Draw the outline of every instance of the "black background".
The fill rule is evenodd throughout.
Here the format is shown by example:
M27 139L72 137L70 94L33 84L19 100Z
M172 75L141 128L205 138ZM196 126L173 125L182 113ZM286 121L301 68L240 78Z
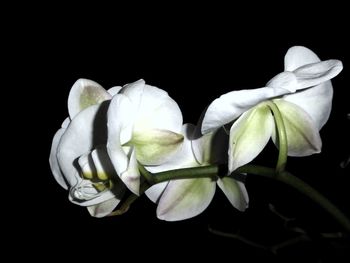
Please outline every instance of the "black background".
M31 173L20 173L26 191L11 208L21 213L14 218L16 234L13 238L13 247L30 248L21 250L29 257L48 259L43 250L53 257L68 259L97 258L101 260L135 260L140 256L148 260L185 260L190 257L200 261L214 255L218 261L242 259L247 260L293 261L303 259L315 262L319 260L340 262L350 253L348 240L319 238L318 233L343 231L341 227L319 207L287 186L254 176L248 176L246 185L250 198L250 208L244 213L236 212L218 189L212 203L206 211L193 219L177 222L165 222L157 219L155 213L156 206L144 197L133 204L129 212L119 217L96 219L91 217L85 209L70 203L67 198L68 193L56 183L49 168L48 159L52 137L68 114L66 103L70 88L78 78L92 79L106 88L135 81L142 78L148 83L166 90L178 103L183 112L185 122L196 123L202 111L213 99L231 90L262 87L270 78L283 70L283 57L288 48L294 45L303 45L313 50L322 59L337 58L344 62L344 71L333 80L334 92L333 108L330 119L321 131L323 146L321 154L303 158L290 158L287 168L323 193L350 217L350 211L348 203L350 199L348 171L340 168L340 163L349 156L349 142L350 120L346 117L350 110L348 96L350 59L345 28L347 18L329 9L327 13L311 13L301 22L297 23L300 13L287 14L275 13L258 16L239 16L239 8L232 12L214 10L204 12L197 8L183 8L165 7L162 12L155 8L152 13L130 9L103 9L50 6L38 15L31 16L21 22L20 31L11 31L14 40L13 63L8 65L23 73L12 78L21 94L18 103L33 111L21 117L22 129L26 129L26 137L30 144L24 151L27 161L25 169ZM307 231L312 240L282 249L275 255L266 250L250 246L238 240L215 235L207 231L209 227L229 233L239 233L251 240L267 245L275 244L296 236L295 232L284 229L282 220L269 211L269 203L286 216L296 218L292 225ZM271 143L255 162L273 167L278 153ZM18 167L22 172L25 167Z

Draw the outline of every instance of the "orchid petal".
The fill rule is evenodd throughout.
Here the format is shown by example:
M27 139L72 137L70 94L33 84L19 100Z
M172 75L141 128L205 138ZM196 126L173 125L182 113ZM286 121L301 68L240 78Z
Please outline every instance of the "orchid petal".
M154 129L148 130L134 131L131 143L135 146L137 159L140 162L145 165L158 165L163 163L170 159L177 152L183 141L183 136L180 134L165 130Z
M145 191L146 196L153 202L156 203L158 203L160 198L167 186L169 182L170 181L166 181L154 185L149 188Z
M121 199L125 191L125 186L116 174L111 164L105 149L104 147L99 147L90 153L82 155L79 159L78 162L84 178L80 177L78 172L74 173L78 183L71 188L69 198L71 202L83 206L99 205L101 203L112 198Z
M66 180L71 188L69 198L74 203L84 206L91 206L108 200L114 197L116 194L108 189L102 192L98 191L92 182L89 180L82 179L79 173L78 164L82 165L87 172L90 169L89 173L93 174L93 168L94 166L87 161L83 162L89 152L97 145L106 145L107 135L106 119L108 102L103 102L103 103L89 107L77 114L68 127L62 137L59 144L57 154L58 161Z
M54 177L58 183L60 185L65 189L67 190L68 188L67 184L63 175L60 168L57 157L57 149L62 136L64 133L66 129L62 128L56 132L56 133L53 138L52 145L51 147L49 161L52 173Z
M248 207L249 199L247 191L244 184L232 178L228 177L225 177L218 179L217 183L219 187L223 192L226 196L232 205L237 209L241 211L243 211Z
M120 175L120 178L128 189L135 194L138 195L140 194L140 181L141 177L138 166L138 162L137 162L135 150L132 150L129 160L127 169Z
M280 99L278 100L274 100L274 102L278 107L282 115L283 120L286 130L288 146L288 156L307 156L321 151L322 142L316 125L312 118L301 108L295 104ZM276 135L274 130L272 138L276 145Z
M272 115L268 107L264 104L260 104L243 114L232 126L230 131L229 154L229 171L232 172L239 167L248 163L251 161L261 152L268 142L274 127L274 123Z
M316 62L320 62L320 60L316 54L314 52L307 48L302 46L295 46L290 48L289 48L286 54L284 59L284 63L285 71L293 71L298 68L307 64L316 63Z
M120 200L116 198L113 198L93 206L88 206L87 208L91 216L99 218L106 216L112 212L116 207L119 204Z
M132 83L127 84L120 90L119 94L122 94L128 97L132 104L136 112L139 109L145 86L145 81L142 79L141 79L137 81Z
M319 131L327 121L330 115L331 110L332 106L333 90L332 86L331 81L327 81L314 87L300 91L296 93L287 95L282 98L287 101L288 101L297 105L309 114L314 121Z
M133 117L135 113L133 106L129 98L122 94L117 94L112 99L107 113L108 117L108 131L107 150L112 163L119 176L127 169L129 160L127 155L123 149L122 144L124 144L130 140L132 136L132 123Z
M284 95L283 99L293 103L299 106L309 114L315 122L319 130L326 123L330 115L333 92L331 81L325 81L320 84L310 83L317 86L303 90L293 94ZM315 63L320 62L320 60L316 54L309 49L301 46L296 46L289 49L285 57L285 70L290 71L296 70L296 74L299 75L298 79L302 80L301 73L306 70L311 66L315 67ZM338 61L334 61L330 63L329 62L320 65L324 67L326 66L332 66L333 62L333 68L331 67L332 75L341 69L341 63ZM323 67L323 74L318 65L316 68L319 72L313 72L314 77L318 77L324 75L325 73L329 74L330 72ZM302 66L309 65L306 69ZM311 74L309 73L309 79Z
M295 75L291 72L289 72L285 71L277 75L270 80L266 85L267 87L275 89L282 88L291 92L292 93L294 93L296 91L297 85L297 79Z
M215 182L210 178L199 178L197 179L187 179L170 181L163 194L159 202L157 209L157 214L158 218L163 220L170 221L174 221L187 219L195 216L201 213L207 208L211 201L215 193Z
M342 62L338 60L327 60L320 62L306 65L298 68L293 72L297 79L298 84L297 85L297 90L302 89L318 85L337 76L342 70L343 68Z
M122 88L121 86L115 86L111 88L106 91L112 96L112 97L120 92Z
M155 129L164 130L168 130L176 133L180 133L182 128L182 122L183 122L181 110L177 104L173 99L169 97L168 93L158 88L149 85L145 85L140 104L138 111L137 120L136 118L134 130L150 130Z
M184 124L182 128L182 132L184 139L180 149L178 151L170 160L160 165L154 166L147 166L146 169L152 173L155 173L183 168L194 167L200 165L196 161L192 151L191 145L191 141L190 139L194 131L195 126L191 124ZM169 182L164 182L155 185L151 187L145 192L148 197L154 202L158 202L160 197L162 194L168 183Z
M82 176L86 179L92 179L97 177L97 173L95 165L90 152L89 153L83 154L83 155L79 157L78 162L79 165L82 173Z
M218 128L236 119L243 113L247 111L259 103L266 100L283 95L290 93L290 91L286 89L277 87L272 88L268 87L263 88L248 90L233 91L225 94L211 103L208 108L203 119L201 131L205 134Z
M98 179L102 180L106 180L114 178L117 176L116 172L110 159L108 155L107 150L104 146L100 146L98 147L92 151L91 156L93 160L94 164L96 168L96 172Z
M111 99L111 95L100 85L92 80L84 79L78 79L71 88L68 99L68 109L70 118L72 119L80 112L84 109L90 106L101 103L103 101Z
M122 183L114 185L114 189L109 189L105 187L102 191L98 190L95 183L90 180L83 179L80 177L78 171L74 175L76 181L77 181L76 185L72 186L69 193L69 200L73 203L82 206L91 206L99 204L112 198L117 197L119 200L125 188Z
M62 128L66 129L70 123L70 119L68 116L63 122L61 125L61 129Z
M176 102L171 99L165 91L152 86L146 85L143 79L124 87L121 93L129 99L133 109L136 118L131 120L133 131L132 140L128 143L136 146L137 159L142 163L148 165L157 165L166 161L175 153L182 140L182 136L178 134L181 130L182 124L182 114ZM130 119L130 110L127 114L125 110L125 116ZM114 117L116 122L120 122L120 118Z
M70 186L75 186L78 182L75 173L77 172L76 165L77 158L93 149L97 145L101 145L106 144L107 137L106 116L108 102L89 107L77 114L68 127L67 126L66 132L62 135L57 152L58 162L64 176Z
M154 166L147 166L146 169L152 173L156 173L165 171L191 167L200 165L199 164L198 162L197 162L192 150L191 143L191 137L195 128L196 127L192 124L184 124L182 128L183 142L176 154L168 161L160 165Z

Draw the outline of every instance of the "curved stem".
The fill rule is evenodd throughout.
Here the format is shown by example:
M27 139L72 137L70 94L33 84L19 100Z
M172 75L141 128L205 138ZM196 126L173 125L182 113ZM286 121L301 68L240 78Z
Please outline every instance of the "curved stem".
M211 165L209 166L205 166L189 168L179 169L168 171L156 173L153 174L153 184L154 184L166 181L180 179L201 178L209 177L216 178L220 173L220 167L217 165Z
M138 164L138 168L140 172L140 173L146 180L149 185L151 185L155 184L154 179L154 175L147 170L144 166L139 163Z
M276 168L276 172L279 173L283 171L284 171L287 162L288 148L288 144L286 130L283 119L282 115L276 104L272 101L268 101L267 104L273 113L273 114L277 129L278 137L279 154L277 163Z
M278 172L275 169L256 165L246 165L237 169L233 174L238 174L245 173L257 175L277 180L292 187L312 200L325 210L340 224L350 233L350 220L332 203L320 193L309 185L289 172L285 171ZM198 178L203 178L207 177L215 179L220 176L227 173L221 170L222 166L215 165L196 167L172 170L153 174L148 171L140 165L141 172L145 177L149 185L147 186L171 180ZM142 192L144 192L144 188Z
M286 171L276 173L274 169L260 166L250 165L246 165L236 170L237 173L248 173L262 176L277 180L292 187L303 194L308 197L323 208L325 210L340 224L350 233L350 220L346 217L344 213L342 212L332 203L320 193L302 180L298 178L292 174Z

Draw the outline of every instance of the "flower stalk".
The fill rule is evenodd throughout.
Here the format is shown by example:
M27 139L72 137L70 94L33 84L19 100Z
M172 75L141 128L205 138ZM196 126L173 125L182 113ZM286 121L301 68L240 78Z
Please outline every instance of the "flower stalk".
M285 127L282 115L276 104L272 101L268 101L267 104L268 106L271 110L272 111L276 126L277 132L278 138L277 136L279 152L278 159L276 167L276 172L279 173L285 170L286 165L287 161L288 149L288 141Z
M350 221L345 214L336 207L333 203L312 187L302 180L287 171L277 172L275 169L262 166L248 164L237 169L233 174L237 174L246 173L265 177L276 180L284 184L288 185L309 198L320 206L338 222L346 231L350 233ZM214 180L219 176L220 172L219 173L220 167L217 165L211 165L209 166L204 166L200 167L179 169L157 173L152 174L153 180L153 184L171 180L198 178L213 178Z

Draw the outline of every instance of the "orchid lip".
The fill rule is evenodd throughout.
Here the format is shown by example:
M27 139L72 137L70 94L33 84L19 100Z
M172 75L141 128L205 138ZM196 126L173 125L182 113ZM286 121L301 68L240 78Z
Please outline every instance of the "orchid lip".
M101 191L97 191L95 185L91 181L83 180L82 180L75 186L71 188L70 193L72 197L77 200L86 201L92 200L100 196L109 190L109 187L107 187L107 182L98 182L98 184L102 184L105 188Z

